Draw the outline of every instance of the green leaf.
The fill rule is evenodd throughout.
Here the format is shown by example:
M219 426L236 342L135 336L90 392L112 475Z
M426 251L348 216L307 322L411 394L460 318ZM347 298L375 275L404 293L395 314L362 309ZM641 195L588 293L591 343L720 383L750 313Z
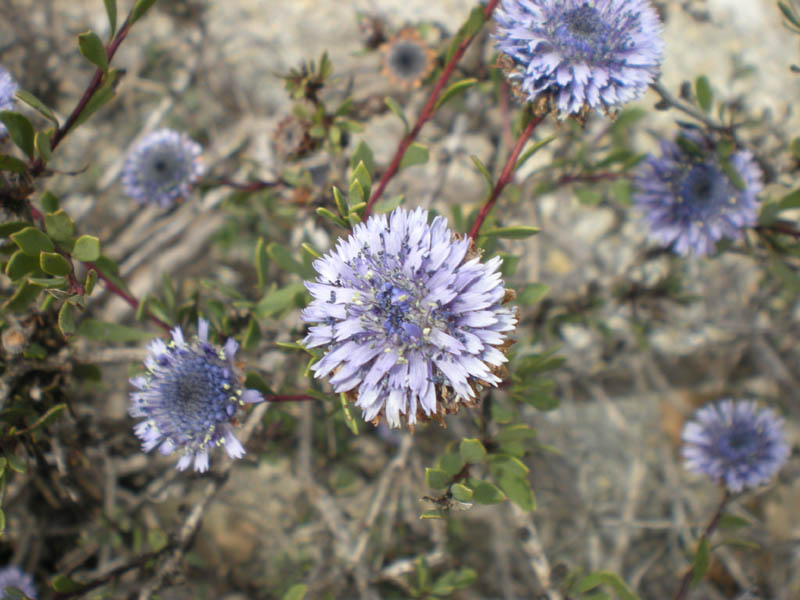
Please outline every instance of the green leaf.
M473 491L473 501L479 504L494 504L502 502L507 498L502 491L496 486L486 481L480 481L475 485L469 484Z
M733 185L740 190L746 189L746 184L739 174L736 169L730 161L726 159L720 161L720 165L723 170Z
M525 511L529 512L535 510L536 507L534 494L527 479L507 473L498 478L498 482L499 486L512 502Z
M7 263L5 273L13 281L18 280L28 274L39 270L39 262L37 257L31 256L26 254L21 250L16 250Z
M353 174L351 180L357 180L363 190L363 195L365 200L369 198L372 182L370 174L366 166L363 162L359 162L355 169L353 170Z
M549 286L539 283L533 283L527 285L517 296L517 302L522 305L526 306L530 306L540 301L550 290Z
M744 518L735 516L734 515L725 514L720 517L718 525L721 529L732 529L744 527L751 525L750 521Z
M707 537L702 537L692 562L692 584L696 584L703 578L707 571L710 564L710 549L708 539Z
M785 18L793 25L798 28L800 28L800 21L794 14L792 10L788 5L783 2L778 2L778 5Z
M52 589L57 592L63 594L73 594L79 592L84 589L84 585L72 579L66 575L56 575L51 582Z
M483 176L487 185L489 191L494 186L491 174L490 173L487 168L477 156L478 155L471 155L470 157L473 162Z
M466 22L461 27L452 40L448 48L445 60L445 64L449 63L458 48L463 41L475 35L485 23L486 19L483 5L479 5L473 8Z
M117 19L117 7L116 0L104 0L105 7L108 17L110 30L109 37L113 38L116 31Z
M428 487L435 489L445 489L450 483L451 477L447 472L442 469L432 468L425 468L425 480Z
M84 283L84 290L86 296L90 296L95 286L98 279L97 271L93 269L89 269L86 275Z
M0 121L5 125L12 140L29 158L33 158L34 152L34 130L29 120L21 114L10 111L0 111Z
M11 235L11 238L23 252L31 256L37 256L41 252L51 252L55 249L53 243L45 233L34 227L26 227L26 228Z
M256 319L251 317L242 339L242 345L245 350L253 350L258 344L261 338L261 332Z
M435 103L434 110L438 110L445 103L457 95L462 93L477 83L477 78L467 78L451 84L440 96Z
M56 276L65 276L71 272L72 266L70 262L60 254L52 252L41 252L40 254L39 261L40 267L45 273Z
M246 374L244 385L245 388L254 389L262 393L266 397L274 395L274 392L266 382L261 374L255 371L251 371Z
M263 237L260 237L257 242L254 249L254 263L256 270L258 283L257 286L259 290L263 289L267 280L269 257L267 253Z
M468 502L473 499L474 492L468 487L460 483L455 483L450 487L450 491L455 499L460 502Z
M279 267L285 271L298 274L305 280L313 280L316 276L316 272L310 265L306 265L293 258L287 248L277 243L273 242L268 245L266 249L269 256Z
M98 341L123 342L134 342L153 338L153 333L141 328L130 327L120 324L104 322L99 320L89 318L82 321L79 326L77 332L80 335L89 339Z
M400 169L427 163L429 158L429 154L427 146L416 142L413 142L408 148L404 154L399 166Z
M579 580L575 586L575 590L580 593L584 593L594 589L602 585L606 585L610 586L621 600L639 600L638 596L632 592L625 582L620 577L614 573L609 571L596 571Z
M156 0L138 0L134 6L131 11L129 18L129 22L131 25L144 16L147 11L155 4Z
M332 186L332 191L335 203L341 217L346 218L349 213L349 208L346 200L339 189L335 186Z
M348 403L346 393L339 393L341 408L345 423L353 434L354 435L358 435L359 431L357 422L353 416Z
M307 585L303 584L295 584L285 593L281 600L304 600L307 590Z
M254 309L254 314L260 318L271 317L273 318L288 310L299 307L303 304L303 298L306 292L304 284L300 282L293 282L281 288L272 287L266 294L257 304Z
M777 204L777 212L781 212L785 210L800 208L800 188L787 194L780 199Z
M502 238L509 239L525 239L539 233L541 229L530 226L512 226L510 227L505 227L495 228L481 232L481 236Z
M68 302L64 302L58 314L58 326L62 334L67 337L75 333L76 328L75 324L74 307Z
M477 439L466 439L466 438L461 441L459 449L461 457L468 463L482 463L486 457L486 450L482 443Z
M74 233L74 221L62 210L60 209L54 212L46 214L44 218L45 226L48 235L53 239L60 242L67 242L71 240Z
M348 206L352 207L365 202L366 201L364 189L361 185L358 180L353 180L350 186L348 198Z
M396 208L402 203L404 196L401 194L393 197L382 199L375 203L373 207L373 214L381 214L390 212Z
M316 212L318 215L331 221L335 224L341 227L345 228L349 228L347 222L339 216L335 214L328 209L324 207L317 207ZM346 203L342 205L346 208Z
M26 282L21 285L16 291L11 298L6 301L2 306L2 309L17 313L25 311L28 307L36 298L40 294L41 288L31 285Z
M0 535L4 533L6 526L6 519L4 511L0 508ZM6 595L7 597L7 592Z
M350 163L351 169L355 169L359 163L363 163L370 175L372 175L375 171L376 166L374 160L374 155L369 145L362 140L359 143L351 156Z
M22 174L23 173L27 172L27 164L19 159L9 155L0 155L0 171L8 171Z
M34 144L36 151L44 162L48 162L52 159L51 142L51 135L50 131L40 131L35 133Z
M104 74L102 84L89 101L76 120L72 128L75 129L85 122L96 112L111 100L115 95L116 82L119 75L119 71L115 69L108 69Z
M40 198L40 202L43 209L46 213L51 213L59 211L59 200L54 194L49 191L45 191Z
M403 109L399 106L395 100L388 96L384 98L384 102L391 111L400 118L404 125L405 132L408 133L409 129L410 129L408 121L404 113Z
M7 462L8 468L16 472L21 474L26 472L26 466L24 462L13 453L3 449L3 454L5 457Z
M517 161L514 168L515 171L519 169L537 152L555 139L556 139L556 134L547 138L541 140L533 144L529 149L525 151Z
M63 276L56 276L54 277L30 277L25 280L32 285L44 288L53 289L67 289L67 278Z
M34 95L26 90L18 89L15 96L24 103L28 105L54 124L58 129L59 123L53 111L47 105Z
M104 45L100 38L92 30L78 35L78 44L80 53L95 66L104 71L108 68L108 59Z
M459 473L465 465L465 460L459 452L453 452L443 455L438 462L438 467L444 470L452 477Z
M99 239L93 236L87 235L83 235L78 238L73 247L72 255L78 260L84 262L92 262L97 260L101 256Z
M18 221L13 222L9 222L0 224L0 238L8 238L12 234L22 230L29 226L29 222Z
M713 96L709 80L705 75L701 75L696 79L695 86L695 91L699 106L706 112L710 112L713 106Z

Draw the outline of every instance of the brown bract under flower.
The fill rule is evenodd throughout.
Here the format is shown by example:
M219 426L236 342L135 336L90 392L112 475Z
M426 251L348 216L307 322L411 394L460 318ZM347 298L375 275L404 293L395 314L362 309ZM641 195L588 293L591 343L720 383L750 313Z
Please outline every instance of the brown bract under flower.
M415 27L407 27L401 30L388 41L379 47L383 54L382 67L382 74L388 78L392 83L407 89L419 87L424 79L432 72L434 64L435 52L422 38Z

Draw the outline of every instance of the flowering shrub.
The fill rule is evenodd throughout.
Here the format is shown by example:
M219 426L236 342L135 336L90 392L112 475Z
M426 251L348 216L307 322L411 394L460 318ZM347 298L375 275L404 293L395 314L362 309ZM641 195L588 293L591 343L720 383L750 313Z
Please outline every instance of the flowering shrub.
M0 574L0 593L9 598L310 597L408 597L685 598L748 594L781 599L797 590L796 569L764 566L787 562L781 524L792 522L796 397L800 139L791 114L794 64L777 85L788 92L764 104L770 74L737 59L730 71L702 75L688 33L725 33L746 47L747 37L700 19L690 6L644 0L486 0L450 20L400 20L389 0L358 16L341 2L247 4L198 0L102 0L93 15L70 3L6 3L1 23L0 112L0 529L7 566ZM329 52L286 66L286 40L318 33ZM713 577L704 578L725 529L762 541L763 560L753 561L748 539L720 556ZM800 6L781 1L773 13L788 25L775 36L800 34ZM676 467L682 458L686 468L711 480L692 484Z

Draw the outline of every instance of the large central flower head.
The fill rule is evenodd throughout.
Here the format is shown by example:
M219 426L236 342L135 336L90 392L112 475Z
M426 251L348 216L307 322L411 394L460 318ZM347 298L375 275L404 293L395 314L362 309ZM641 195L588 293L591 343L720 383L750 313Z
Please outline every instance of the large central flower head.
M694 253L702 256L713 252L716 244L721 238L738 239L741 235L741 229L756 224L758 209L758 195L763 187L761 171L750 152L743 150L733 153L727 160L743 185L741 189L732 181L709 142L696 132L688 130L681 132L683 146L669 141L661 141L662 157L649 156L641 165L634 178L634 200L650 226L651 237L665 245L672 245L675 251L682 254Z
M688 469L703 474L724 485L732 492L737 493L747 488L753 488L768 482L788 458L790 451L783 432L783 420L770 409L758 409L755 401L734 401L728 399L698 410L694 418L685 425L682 435L685 444L682 451Z
M187 196L192 186L205 171L200 158L203 148L185 134L169 129L161 129L148 134L135 145L124 163L122 174L122 182L128 196L143 204L152 203L164 207L168 207Z
M129 380L138 391L131 393L130 416L144 418L135 427L135 433L142 441L143 450L147 452L156 447L165 455L177 450L182 454L177 464L178 470L185 470L194 460L194 470L202 472L208 469L208 450L216 446L223 446L231 458L239 458L245 454L245 450L234 434L231 425L238 407L250 403L260 402L263 398L257 390L243 389L242 378L233 362L238 346L236 340L228 339L222 349L208 342L209 323L201 318L197 337L187 342L180 328L176 327L172 332L172 340L167 344L156 338L149 347L151 353L145 361L148 373Z
M657 74L663 53L662 27L655 10L647 0L503 0L496 13L497 28L495 34L498 49L511 59L508 75L520 93L531 102L543 94L549 94L562 114L577 114L588 108L610 109L641 96Z
M336 392L347 392L362 410L364 419L377 424L383 415L391 427L399 427L404 420L411 427L419 420L440 419L443 414L457 412L461 404L475 404L480 386L498 385L505 357L504 350L511 344L506 335L515 328L516 318L513 310L503 305L514 295L504 288L498 268L502 262L498 256L483 264L470 249L470 239L454 237L444 218L438 216L428 225L428 212L420 208L413 211L397 209L388 216L375 216L356 226L349 238L339 240L337 247L313 264L319 275L316 282L305 282L314 300L302 313L303 320L314 323L303 343L309 348L326 346L325 356L312 367L317 378L333 374L330 380Z

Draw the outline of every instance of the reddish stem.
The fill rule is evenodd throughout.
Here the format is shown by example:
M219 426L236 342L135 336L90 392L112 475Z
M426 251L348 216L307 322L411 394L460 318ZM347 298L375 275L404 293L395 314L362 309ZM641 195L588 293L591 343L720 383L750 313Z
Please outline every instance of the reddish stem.
M363 221L368 217L376 201L380 198L388 183L397 174L403 156L411 144L417 137L425 123L434 115L437 101L458 62L476 36L477 32L462 41L444 68L439 78L433 88L414 126L400 143L389 166L380 179L365 208L362 218ZM500 0L489 0L484 9L484 17L488 20Z
M109 291L126 301L134 310L138 310L140 304L137 299L120 288L106 276L102 272L94 263L90 262L83 263L89 268L93 269L97 273L98 279L102 280ZM147 310L145 312L149 319L167 332L171 330L170 326Z
M717 509L713 515L698 543L702 543L703 540L710 538L719 523L724 509L731 497L730 493L726 491L724 496ZM680 586L673 600L685 600L693 575L694 569L690 568L685 574L681 581Z
M532 134L537 125L543 120L547 113L533 117L529 122L519 137L507 160L503 170L494 187L489 198L481 209L469 233L469 237L474 240L476 239L481 227L500 195L505 186L511 181L516 165L518 159L525 144Z
M63 124L55 132L50 142L51 150L55 150L60 143L71 130L90 101L101 86L105 73L103 69L98 68L83 95L76 106ZM106 48L107 62L110 64L118 48L129 32L130 25L127 19ZM33 177L41 175L44 170L45 166L41 158L36 158L30 166L30 172Z

